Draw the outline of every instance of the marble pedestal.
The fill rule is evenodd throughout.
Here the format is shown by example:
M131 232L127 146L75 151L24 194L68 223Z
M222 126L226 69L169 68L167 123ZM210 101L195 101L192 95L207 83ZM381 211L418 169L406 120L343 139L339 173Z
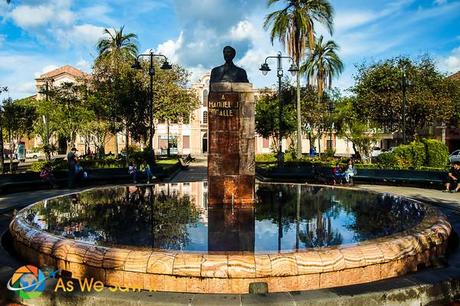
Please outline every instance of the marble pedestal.
M208 130L209 140L208 163L208 205L225 204L244 205L252 205L254 201L255 175L255 104L253 91L251 83L235 83L224 82L220 83L212 83L208 100Z

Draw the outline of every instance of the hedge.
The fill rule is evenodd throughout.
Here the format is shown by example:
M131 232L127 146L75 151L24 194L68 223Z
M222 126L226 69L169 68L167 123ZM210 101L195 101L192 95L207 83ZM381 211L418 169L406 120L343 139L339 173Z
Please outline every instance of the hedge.
M377 158L377 163L379 168L398 169L419 169L427 167L430 168L439 168L443 169L446 167L448 160L448 153L447 146L436 140L426 139L419 142L413 142L409 144L396 147L393 151L380 154Z
M425 143L427 159L426 164L427 167L445 167L448 162L449 155L447 146L441 142L431 139L425 139L421 142Z

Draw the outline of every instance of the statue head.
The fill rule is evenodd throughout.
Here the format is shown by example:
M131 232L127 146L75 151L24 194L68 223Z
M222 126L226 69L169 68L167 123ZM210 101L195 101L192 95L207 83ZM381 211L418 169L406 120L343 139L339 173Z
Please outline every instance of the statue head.
M226 62L227 63L231 63L235 57L236 55L236 51L233 47L229 46L225 46L223 50L223 55Z

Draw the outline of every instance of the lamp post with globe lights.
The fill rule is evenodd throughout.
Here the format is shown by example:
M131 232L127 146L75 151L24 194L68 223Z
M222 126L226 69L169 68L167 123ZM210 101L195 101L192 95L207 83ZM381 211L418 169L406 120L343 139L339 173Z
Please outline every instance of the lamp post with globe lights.
M294 62L293 58L289 56L283 56L280 51L276 56L267 56L264 62L261 66L259 70L261 71L263 75L267 75L271 70L267 62L270 59L277 59L277 66L278 88L279 114L279 129L278 134L279 144L277 160L278 162L278 167L282 167L284 160L284 156L282 150L282 132L283 126L282 122L283 110L283 102L281 97L282 85L282 78L284 74L282 63L282 59L288 59L291 61L291 65L288 71L294 76L299 72L299 68L297 66Z
M134 63L131 67L135 69L143 70L140 61L140 57L147 57L149 60L149 64L148 73L150 78L149 89L149 134L149 141L148 145L149 151L149 163L152 164L155 162L155 158L154 154L153 145L154 125L153 120L153 78L155 74L154 59L155 57L159 57L164 59L163 63L159 69L165 70L169 70L173 68L172 67L168 60L166 56L159 54L154 54L152 50L147 53L139 54L136 58Z

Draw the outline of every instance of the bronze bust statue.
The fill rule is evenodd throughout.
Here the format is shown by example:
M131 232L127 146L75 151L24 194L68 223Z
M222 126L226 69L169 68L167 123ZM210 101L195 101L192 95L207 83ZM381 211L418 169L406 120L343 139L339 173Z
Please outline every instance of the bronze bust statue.
M213 68L211 72L210 83L223 82L234 82L249 83L246 72L245 70L234 65L233 60L236 54L236 50L230 46L226 46L223 50L224 60L225 58L225 64L217 67Z

